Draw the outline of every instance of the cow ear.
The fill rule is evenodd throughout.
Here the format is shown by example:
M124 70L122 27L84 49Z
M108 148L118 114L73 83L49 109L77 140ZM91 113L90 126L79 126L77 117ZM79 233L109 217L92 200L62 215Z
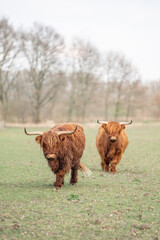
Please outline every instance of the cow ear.
M106 131L106 128L107 124L102 124L102 126Z
M125 125L123 123L121 126L121 129L125 129Z
M65 139L65 135L64 137L63 135L59 137L61 141L64 141Z
M37 136L35 139L36 142L39 143L41 142L42 136L40 135L41 136Z

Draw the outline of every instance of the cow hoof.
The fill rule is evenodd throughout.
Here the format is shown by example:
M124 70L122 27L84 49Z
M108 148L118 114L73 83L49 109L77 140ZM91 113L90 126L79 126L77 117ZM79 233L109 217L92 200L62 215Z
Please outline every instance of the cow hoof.
M71 186L72 184L72 186L76 184L77 183L70 183Z
M70 185L75 185L77 183L75 182L70 182Z
M61 188L61 186L54 186L53 190L57 190Z

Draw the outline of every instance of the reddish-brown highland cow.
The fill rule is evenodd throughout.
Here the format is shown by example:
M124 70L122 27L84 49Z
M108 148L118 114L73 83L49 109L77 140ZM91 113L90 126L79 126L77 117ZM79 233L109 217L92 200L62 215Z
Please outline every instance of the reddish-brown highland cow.
M98 131L96 142L97 149L100 155L101 159L101 164L102 168L105 172L109 172L110 171L113 173L117 172L116 167L117 165L120 161L125 150L129 142L128 141L128 137L125 131L125 125L131 124L132 122L133 121L127 122L116 122L112 121L108 122L98 120L97 123L102 124Z
M40 145L42 147L45 158L46 158L51 169L56 175L56 181L53 183L56 189L60 188L64 183L64 177L66 173L68 173L71 168L71 177L70 182L72 185L78 182L78 169L82 171L85 174L90 176L91 172L84 164L80 162L85 146L85 137L84 132L82 126L74 124L58 124L52 128L48 131L44 132L28 132L24 128L26 135L39 135L35 139Z

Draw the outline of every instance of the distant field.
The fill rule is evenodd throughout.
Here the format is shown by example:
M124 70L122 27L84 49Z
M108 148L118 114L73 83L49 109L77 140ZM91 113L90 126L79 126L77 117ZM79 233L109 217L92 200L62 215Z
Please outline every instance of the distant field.
M34 136L26 136L21 128L8 128L0 131L0 203L1 207L0 214L0 239L12 240L17 239L26 239L30 240L34 239L89 240L110 239L119 240L134 239L156 240L160 239L160 125L145 123L137 126L132 125L127 127L127 131L130 143L118 167L118 172L114 175L105 173L101 171L100 162L100 158L97 152L95 144L95 140L98 128L86 128L86 148L82 160L93 172L91 178L86 178L79 171L79 182L74 186L69 186L69 181L70 173L65 179L65 184L63 188L53 192L53 183L55 179L44 158L39 146L34 140ZM29 128L29 130L34 130L34 128Z

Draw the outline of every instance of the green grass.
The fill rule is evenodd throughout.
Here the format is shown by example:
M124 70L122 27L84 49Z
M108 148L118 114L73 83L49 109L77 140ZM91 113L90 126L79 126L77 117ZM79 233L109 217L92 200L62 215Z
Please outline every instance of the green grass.
M69 185L70 173L65 178L65 184L63 188L59 190L53 190L53 184L55 177L50 170L39 146L34 140L34 136L26 136L21 128L9 128L0 131L0 203L1 207L0 214L0 239L4 239L8 240L12 239L74 239L78 240L111 239L117 240L126 239L134 239L157 240L160 235L160 125L152 124L144 124L140 127L128 126L127 131L130 143L118 167L118 172L114 175L105 173L101 171L100 162L100 158L97 152L95 144L95 140L98 129L85 129L86 135L86 148L82 160L93 172L90 178L85 177L79 171L79 182L73 186Z

